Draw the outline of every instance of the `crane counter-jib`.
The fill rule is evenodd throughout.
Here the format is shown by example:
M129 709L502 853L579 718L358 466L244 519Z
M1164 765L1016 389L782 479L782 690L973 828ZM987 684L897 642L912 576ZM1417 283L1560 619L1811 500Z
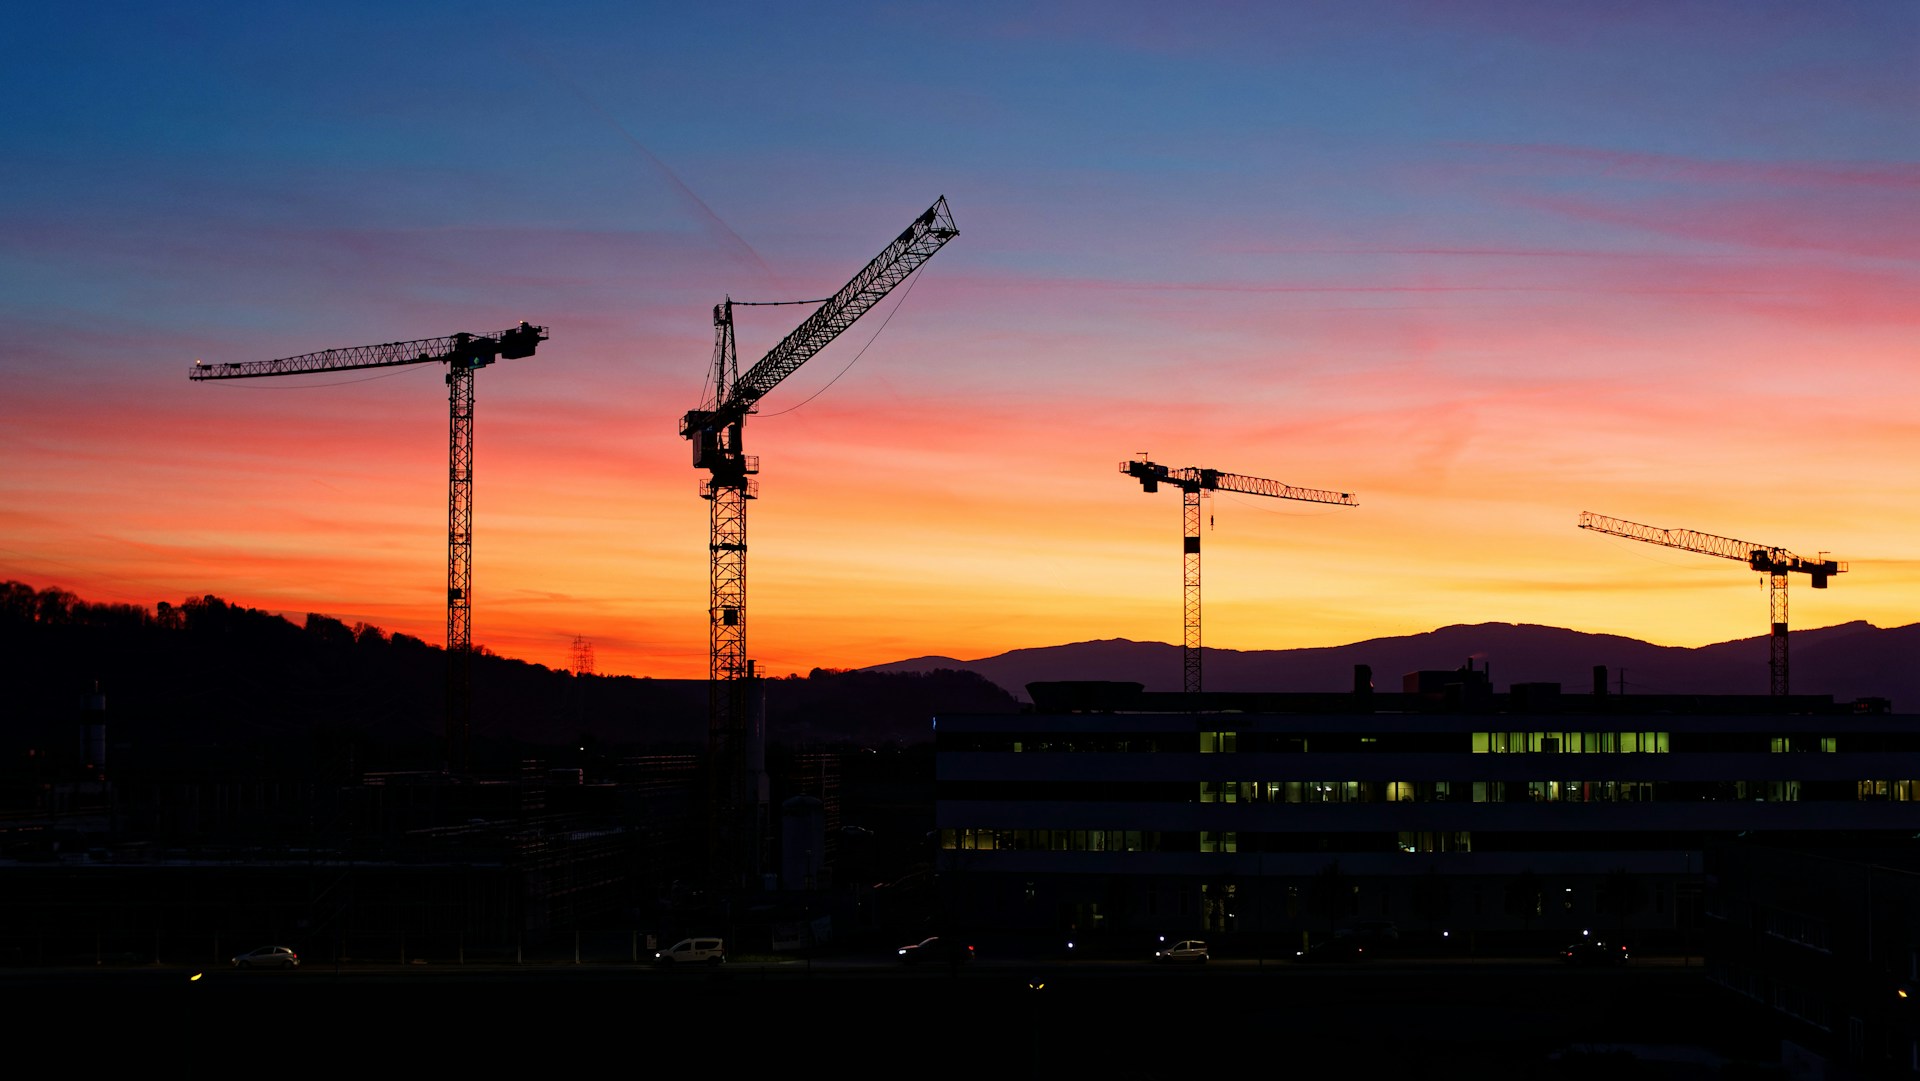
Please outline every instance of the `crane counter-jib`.
M415 364L464 361L474 367L484 366L496 359L519 359L533 355L537 344L548 339L548 328L522 322L518 326L491 335L477 335L463 332L434 338L327 350L268 361L206 364L198 361L189 371L190 380L245 378L377 368Z

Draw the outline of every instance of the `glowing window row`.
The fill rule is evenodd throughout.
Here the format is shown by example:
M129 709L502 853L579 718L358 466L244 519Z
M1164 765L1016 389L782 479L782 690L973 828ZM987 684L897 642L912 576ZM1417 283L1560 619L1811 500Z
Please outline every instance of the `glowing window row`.
M1454 749L1453 735L1430 733L1404 733L1393 736L1260 736L1232 731L1197 732L1197 743L1182 744L1181 737L1168 734L1123 736L1088 735L1016 738L990 735L948 737L947 749L964 751L1061 752L1147 752L1194 750L1204 754L1228 754L1257 750L1272 753L1305 753L1310 742L1333 741L1341 753L1380 751L1384 740L1396 753L1429 753ZM1670 733L1661 731L1492 731L1463 734L1474 753L1669 753ZM1773 753L1838 751L1836 736L1793 735L1764 737L1765 748ZM1759 750L1760 742L1746 746L1744 736L1742 750ZM1434 744L1437 737L1445 746Z
M1472 852L1471 833L1466 831L1398 831L1394 845L1397 850L1405 853ZM1233 853L1239 850L1238 832L1229 831L1213 832L1204 831L1199 834L1201 853Z
M1472 734L1472 753L1669 753L1669 733L1657 731L1622 732L1476 732Z
M1127 852L1157 852L1170 850L1162 843L1167 835L1154 831L1080 830L1047 830L951 828L941 830L940 841L942 849L972 851ZM1472 852L1471 833L1463 831L1399 831L1395 836L1395 849L1407 853ZM1170 836L1183 839L1185 846L1193 846L1197 835L1197 850L1203 853L1234 853L1240 850L1240 834L1235 831L1204 831Z
M1648 802L1657 800L1672 782L1599 780L1541 781L1408 782L1348 781L1200 782L1198 800L1204 803L1284 803L1288 804L1414 802ZM1711 792L1701 792L1697 783L1689 783L1685 798L1747 801L1794 802L1802 800L1802 780L1719 781ZM1920 780L1864 780L1853 782L1855 800L1881 802L1920 801ZM1846 798L1830 790L1821 799Z
M1200 803L1284 803L1288 804L1414 802L1633 802L1654 800L1654 782L1637 781L1423 782L1335 781L1290 781L1282 782L1200 782ZM1798 782L1781 782L1794 785L1796 793Z
M944 849L978 850L1108 852L1160 851L1161 835L1158 831L1057 829L967 829L942 829L941 844Z

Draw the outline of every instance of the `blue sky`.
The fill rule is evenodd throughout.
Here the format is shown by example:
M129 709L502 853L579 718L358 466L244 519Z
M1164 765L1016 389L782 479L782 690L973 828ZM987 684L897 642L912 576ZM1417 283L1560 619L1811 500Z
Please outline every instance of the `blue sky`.
M949 196L963 235L924 270L883 335L864 322L771 397L751 436L770 466L756 519L756 638L770 667L873 663L922 652L973 655L1079 637L1174 638L1178 565L1161 566L1173 515L1107 475L1130 453L1374 495L1351 517L1255 525L1292 508L1259 507L1220 549L1208 642L1225 646L1315 645L1483 619L1558 623L1686 644L1759 632L1750 583L1732 570L1621 552L1571 530L1580 509L1854 556L1857 577L1805 603L1808 621L1911 622L1920 608L1912 411L1920 173L1920 6L1909 3L1360 4L745 4L96 5L25 10L0 85L0 314L16 331L0 365L14 392L0 416L0 574L141 603L211 591L274 610L318 610L436 636L444 404L436 376L278 394L188 385L185 366L543 321L555 329L539 360L489 371L481 386L475 640L557 662L578 632L597 639L604 666L686 675L704 653L704 511L673 422L700 395L717 299L790 299L828 294L937 195ZM742 312L741 354L751 360L789 328L788 308Z

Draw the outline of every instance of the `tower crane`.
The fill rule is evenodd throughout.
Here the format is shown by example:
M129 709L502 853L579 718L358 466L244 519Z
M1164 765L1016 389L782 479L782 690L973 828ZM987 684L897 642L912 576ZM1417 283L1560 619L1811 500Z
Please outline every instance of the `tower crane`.
M1788 640L1788 574L1807 573L1815 589L1827 589L1829 577L1848 571L1848 564L1824 558L1808 559L1778 547L1734 539L1683 529L1670 529L1636 523L1582 511L1578 528L1745 563L1753 570L1770 576L1770 694L1783 696L1789 693Z
M710 838L716 859L744 860L733 869L749 875L756 870L750 838L755 836L758 792L747 791L754 775L749 772L747 680L751 674L746 652L746 503L758 496L758 456L743 454L743 423L759 400L860 318L958 233L943 195L840 289L744 374L738 374L731 297L715 307L712 397L684 415L679 434L691 442L693 465L708 472L699 494L710 503L709 752L714 788L714 834Z
M1143 459L1120 463L1119 471L1140 481L1145 492L1152 493L1163 483L1180 489L1183 501L1184 633L1184 692L1197 696L1202 689L1201 618L1200 501L1202 491L1218 490L1279 498L1349 506L1359 505L1350 493L1296 487L1276 481L1200 468L1172 468Z
M435 363L448 365L446 381L449 391L449 468L447 605L446 768L451 772L465 770L471 721L471 606L474 379L476 371L501 359L520 359L534 355L539 342L549 339L547 328L522 321L517 326L490 336L462 332L436 338L328 350L269 361L207 364L198 361L188 375L194 381L263 377Z

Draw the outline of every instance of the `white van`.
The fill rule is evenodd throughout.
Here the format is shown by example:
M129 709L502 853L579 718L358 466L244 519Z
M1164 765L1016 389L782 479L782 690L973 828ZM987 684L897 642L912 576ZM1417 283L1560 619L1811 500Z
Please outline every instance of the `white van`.
M722 939L701 937L684 939L665 949L654 952L655 963L672 966L703 962L712 965L725 963L724 945Z

